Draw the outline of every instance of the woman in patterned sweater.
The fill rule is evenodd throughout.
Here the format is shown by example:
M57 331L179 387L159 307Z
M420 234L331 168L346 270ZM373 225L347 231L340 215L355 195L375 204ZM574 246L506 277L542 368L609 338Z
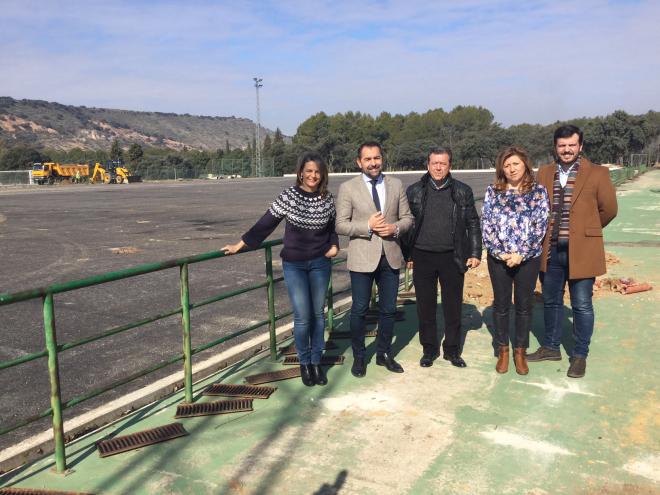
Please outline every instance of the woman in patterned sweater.
M300 363L302 381L306 386L326 385L327 379L320 365L324 342L325 319L324 314L325 299L331 271L331 258L337 255L339 248L338 238L335 229L335 207L333 195L327 190L328 182L327 166L321 156L315 153L304 153L300 159L296 171L296 183L282 192L266 212L249 231L244 234L238 243L224 246L222 250L227 254L234 254L245 247L252 249L257 248L276 228L282 220L286 219L282 253L284 277L294 314L294 339Z
M508 147L501 151L496 160L496 183L488 187L484 201L481 222L483 242L488 253L487 262L494 294L493 315L495 331L494 337L499 353L496 369L498 373L507 373L509 363L509 310L511 305L512 285L515 302L515 323L514 362L517 373L523 375L527 374L526 350L529 344L529 333L532 321L533 294L540 267L540 257L542 250L542 242L548 225L549 205L547 192L544 186L535 183L526 150L520 147Z

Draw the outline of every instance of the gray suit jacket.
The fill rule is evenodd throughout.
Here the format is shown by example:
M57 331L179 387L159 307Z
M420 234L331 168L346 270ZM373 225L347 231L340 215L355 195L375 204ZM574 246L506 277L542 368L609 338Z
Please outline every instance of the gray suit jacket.
M337 214L335 227L337 234L350 236L348 251L348 270L359 272L374 272L378 266L383 250L390 266L395 269L399 269L403 262L399 238L389 237L384 239L375 234L369 234L368 221L369 217L377 212L373 199L360 173L360 175L344 183L340 186L336 202L336 210ZM412 227L413 219L402 183L399 179L385 175L384 180L386 200L383 211L386 223L395 224L399 229L399 237Z

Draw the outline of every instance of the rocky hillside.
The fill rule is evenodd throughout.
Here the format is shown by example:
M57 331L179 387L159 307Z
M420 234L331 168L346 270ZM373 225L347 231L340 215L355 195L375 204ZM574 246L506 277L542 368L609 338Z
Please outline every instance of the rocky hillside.
M38 100L16 100L10 97L0 97L0 139L9 145L25 144L35 147L67 150L75 148L90 149L107 149L116 137L124 147L136 142L144 147L164 147L177 150L185 148L211 150L226 147L227 141L231 148L243 148L254 139L255 123L247 118L180 115L171 113L147 112L71 106ZM260 134L262 139L273 132L263 127Z

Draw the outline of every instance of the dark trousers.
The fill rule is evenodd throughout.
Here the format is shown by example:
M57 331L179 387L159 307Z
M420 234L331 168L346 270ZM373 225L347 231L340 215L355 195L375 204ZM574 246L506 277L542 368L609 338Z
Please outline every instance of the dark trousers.
M493 315L496 344L500 346L509 346L509 311L511 306L512 288L514 297L515 309L515 333L514 348L529 348L529 334L532 322L533 294L540 267L540 256L526 261L513 268L509 268L505 262L488 255L487 263L494 294Z
M413 267L413 281L415 288L419 326L419 338L425 353L437 352L439 348L439 334L436 321L437 303L437 283L440 282L442 306L445 324L443 350L445 355L456 355L460 354L461 334L461 314L463 298L464 275L455 263L453 251L441 253L420 250L415 248L412 253Z
M352 348L354 357L365 357L365 316L369 308L374 279L378 288L379 317L378 330L376 341L377 354L391 353L391 345L393 337L394 318L396 311L396 301L399 283L399 269L394 269L389 265L385 256L383 255L378 266L374 272L350 272L352 297L352 303L350 321L350 325L352 340Z

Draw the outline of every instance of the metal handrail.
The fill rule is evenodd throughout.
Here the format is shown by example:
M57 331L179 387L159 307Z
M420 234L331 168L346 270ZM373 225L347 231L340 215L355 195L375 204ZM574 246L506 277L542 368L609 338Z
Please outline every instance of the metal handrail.
M291 311L275 315L274 285L283 281L283 277L273 277L272 247L282 244L282 239L262 243L256 250L264 249L266 265L266 281L220 294L198 302L190 302L188 270L190 264L226 257L224 252L218 251L137 266L81 279L13 293L0 293L0 307L32 299L42 298L42 304L46 349L13 360L0 362L0 371L47 356L51 401L51 407L11 425L0 429L1 436L47 416L52 416L52 422L55 451L56 471L61 473L67 470L62 413L63 410L177 362L183 361L185 403L193 402L192 377L192 356L198 353L266 325L269 327L269 342L271 359L275 360L277 355L276 322L292 314ZM99 334L63 344L57 343L53 295L177 267L180 269L180 306L162 313L152 315L135 322L108 329ZM103 387L98 388L63 402L60 389L58 353L124 332L181 313L183 338L183 352L167 358L163 361ZM190 311L217 302L262 288L267 288L268 308L268 318L192 349L191 336ZM328 288L328 327L332 330L334 317L332 281L331 276ZM333 266L346 260L341 258L332 261Z

